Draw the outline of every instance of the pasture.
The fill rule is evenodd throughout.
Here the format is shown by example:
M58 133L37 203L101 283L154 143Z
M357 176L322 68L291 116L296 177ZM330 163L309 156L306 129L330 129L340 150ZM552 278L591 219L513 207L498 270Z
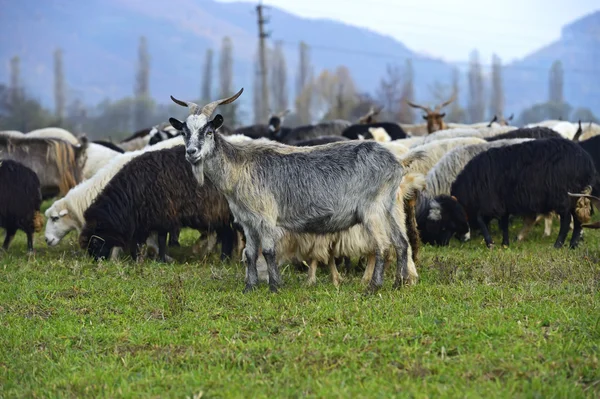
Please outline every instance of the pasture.
M559 225L555 220L552 237L542 238L542 227L536 227L525 243L512 243L510 248L487 249L478 233L469 244L452 240L450 247L423 247L417 267L421 278L415 287L392 290L393 275L387 270L385 285L376 295L366 296L360 282L362 271L346 277L339 290L332 285L326 268L319 268L317 286L306 287L306 273L289 266L281 269L285 284L278 294L271 294L266 284L243 296L243 265L221 263L215 258L199 260L188 250L198 234L184 229L181 238L182 248L170 248L175 264L116 262L93 263L79 248L73 233L56 248L46 248L41 234L35 235L36 254L28 259L24 234L19 232L9 252L0 254L0 397L459 397L598 397L600 393L600 233L586 230L583 243L575 250L552 248ZM511 228L511 239L522 225L517 220ZM498 244L501 237L494 221L493 235Z

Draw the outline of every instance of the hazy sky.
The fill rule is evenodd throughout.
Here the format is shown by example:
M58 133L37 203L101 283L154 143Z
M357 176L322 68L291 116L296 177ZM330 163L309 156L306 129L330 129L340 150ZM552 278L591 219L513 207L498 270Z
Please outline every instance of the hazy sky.
M600 0L495 0L366 0L264 0L265 4L275 6L302 17L335 19L353 25L367 27L380 33L389 35L401 41L413 50L430 54L452 61L465 61L472 49L477 48L484 60L489 59L494 52L501 56L505 63L521 57L558 38L563 25L600 8ZM275 31L273 37L278 38Z

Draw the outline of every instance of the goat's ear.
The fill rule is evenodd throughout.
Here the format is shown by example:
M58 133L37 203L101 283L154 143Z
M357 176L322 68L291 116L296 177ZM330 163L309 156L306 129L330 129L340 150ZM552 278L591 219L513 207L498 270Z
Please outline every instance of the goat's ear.
M424 120L428 120L428 115L422 115L422 116Z
M440 119L441 118L444 118L446 114L444 113L443 113L439 114Z
M184 122L182 122L176 119L171 117L170 119L169 117L169 122L175 129L179 131L183 130Z
M221 127L223 123L224 120L222 115L218 114L217 114L213 120L212 122L215 129L217 129Z

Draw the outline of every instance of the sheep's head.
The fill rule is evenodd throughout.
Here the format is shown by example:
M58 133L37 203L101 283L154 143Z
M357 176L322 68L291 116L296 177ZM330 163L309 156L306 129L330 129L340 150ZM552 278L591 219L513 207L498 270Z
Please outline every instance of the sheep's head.
M270 132L271 136L278 137L285 117L290 111L288 109L277 114L272 115L269 120L268 124L268 128Z
M69 232L78 228L76 221L70 216L68 209L62 208L60 203L57 202L45 211L45 215L47 220L45 232L45 239L48 246L54 246L58 244L62 238L69 233Z
M176 99L171 95L171 99L177 104L189 108L190 113L184 122L178 120L170 117L169 121L174 128L182 132L186 148L186 159L192 166L199 183L203 184L203 161L214 151L215 145L215 135L217 131L223 124L224 119L220 114L216 115L211 121L210 119L216 108L220 105L229 104L236 100L242 94L243 88L237 93L231 97L215 101L201 107L192 102L187 102Z
M433 108L420 105L407 101L407 104L412 107L423 110L426 114L422 116L426 121L427 125L428 133L432 133L439 130L446 130L446 125L443 119L445 117L445 113L441 113L441 109L454 101L456 97L456 92L451 98Z
M455 198L445 195L440 195L434 199L423 209L424 213L424 218L420 218L419 228L423 242L436 245L447 246L450 240L455 234L460 238L464 240L468 239L470 231L466 213L462 207Z

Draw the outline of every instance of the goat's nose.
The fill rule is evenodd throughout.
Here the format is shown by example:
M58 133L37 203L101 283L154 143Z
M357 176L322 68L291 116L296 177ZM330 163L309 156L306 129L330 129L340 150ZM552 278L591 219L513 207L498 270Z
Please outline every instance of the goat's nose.
M198 151L198 149L194 147L190 148L186 148L188 149L186 151L187 155L192 156L196 155Z

